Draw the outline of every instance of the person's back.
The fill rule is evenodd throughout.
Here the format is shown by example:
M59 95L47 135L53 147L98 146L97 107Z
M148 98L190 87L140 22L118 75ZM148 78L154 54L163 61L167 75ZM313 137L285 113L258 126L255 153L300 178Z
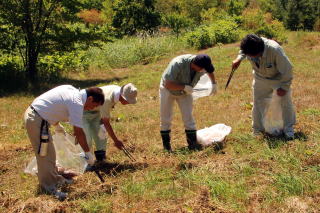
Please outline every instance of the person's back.
M36 98L31 105L39 114L43 119L47 120L50 124L54 124L60 121L63 122L69 121L74 125L78 124L81 127L80 121L75 121L74 114L82 113L83 108L86 98L85 90L80 91L74 87L70 85L61 85L50 90ZM81 116L77 116L77 119Z

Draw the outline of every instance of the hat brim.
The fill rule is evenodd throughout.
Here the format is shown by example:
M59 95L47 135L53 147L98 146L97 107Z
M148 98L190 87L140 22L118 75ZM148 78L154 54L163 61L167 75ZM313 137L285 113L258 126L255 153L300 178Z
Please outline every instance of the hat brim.
M127 99L124 94L123 91L124 87L128 84L124 84L126 85L121 86L120 92L120 96L126 101L130 104L134 104L137 103L137 98L136 97L131 99Z

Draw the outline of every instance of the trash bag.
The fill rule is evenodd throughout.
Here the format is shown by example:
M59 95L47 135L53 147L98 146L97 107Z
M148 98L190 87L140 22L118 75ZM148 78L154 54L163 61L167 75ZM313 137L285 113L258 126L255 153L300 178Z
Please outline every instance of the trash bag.
M79 144L75 145L75 138L72 136L68 134L64 135L63 133L57 133L52 136L55 149L56 153L56 161L57 167L61 167L66 171L71 171L78 174L83 174L87 164L86 160L84 158L84 154L82 149ZM33 157L32 159L27 166L24 171L25 173L29 173L33 175L37 175L37 166L36 157Z
M266 99L266 106L263 118L263 123L265 130L266 133L276 136L278 136L282 134L283 128L282 109L281 104L281 97L277 95L277 91L275 90L274 90L271 98Z
M231 127L224 124L216 124L212 126L211 127L202 129L197 131L197 139L198 143L205 147L212 145L214 143L216 143L224 141L225 137L230 134L230 133L232 129Z
M195 86L193 89L193 91L192 95L194 100L199 99L197 98L205 97L210 95L212 89L212 85L211 80L207 74L205 74L201 76L199 81Z

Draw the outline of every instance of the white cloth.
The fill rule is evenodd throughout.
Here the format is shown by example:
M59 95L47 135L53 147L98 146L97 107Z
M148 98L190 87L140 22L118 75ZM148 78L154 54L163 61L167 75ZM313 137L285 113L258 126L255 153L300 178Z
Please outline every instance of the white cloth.
M82 122L83 108L87 98L87 95L85 90L80 91L74 87L70 85L63 85L54 88L41 95L34 100L32 104L31 104L40 116L51 124L55 124L60 121L65 122L69 121L71 125L76 126L82 129Z

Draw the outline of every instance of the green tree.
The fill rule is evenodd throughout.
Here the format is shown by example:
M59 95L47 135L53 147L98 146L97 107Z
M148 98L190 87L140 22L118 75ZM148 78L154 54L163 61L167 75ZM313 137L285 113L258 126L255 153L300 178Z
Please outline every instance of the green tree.
M285 21L287 27L291 30L296 30L301 29L308 30L312 30L316 20L316 6L314 1L312 0L288 0L287 13L287 17Z
M156 11L154 5L154 0L119 0L113 3L113 10L114 14L112 20L112 26L116 28L121 33L128 35L132 35L139 31L144 31L151 32L157 28L160 25L161 21L159 12Z
M192 19L191 21L188 17L187 19L186 17L176 13L172 13L172 14L167 15L163 17L163 22L164 26L166 26L172 29L172 30L176 35L178 37L182 30L183 29L191 25Z
M39 76L37 65L40 55L51 53L55 51L68 51L74 48L74 44L77 42L88 42L98 38L96 34L89 30L85 31L81 30L81 25L77 24L70 24L80 20L75 14L83 8L83 4L76 0L24 0L14 1L0 0L0 30L3 34L0 36L6 39L0 46L1 49L6 51L12 55L20 54L23 62L28 80L32 83L37 83Z

